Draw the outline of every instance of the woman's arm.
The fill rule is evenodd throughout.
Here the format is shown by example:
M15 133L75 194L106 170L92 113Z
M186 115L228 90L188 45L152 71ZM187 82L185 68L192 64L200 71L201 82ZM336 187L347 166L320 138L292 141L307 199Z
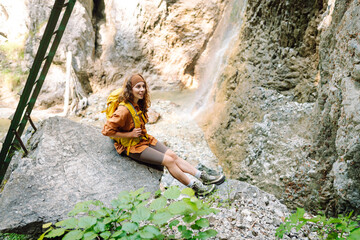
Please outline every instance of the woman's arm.
M130 132L118 132L118 131L111 135L107 135L107 136L115 138L131 138L140 137L142 132L141 128L135 128Z
M119 106L119 107L115 112L112 117L108 119L104 125L102 132L102 134L109 137L118 138L130 138L135 137L134 133L138 132L134 128L131 132L130 130L131 124L133 120L131 115L127 108L123 106Z

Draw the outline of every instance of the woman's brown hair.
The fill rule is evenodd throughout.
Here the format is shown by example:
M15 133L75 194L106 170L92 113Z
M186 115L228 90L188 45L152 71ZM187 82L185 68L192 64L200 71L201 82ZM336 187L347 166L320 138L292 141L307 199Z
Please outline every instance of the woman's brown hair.
M127 102L132 101L134 100L134 96L132 92L132 87L131 78L135 75L131 75L131 76L125 79L123 86L123 90L119 97L119 102L123 102L121 101ZM149 110L148 109L151 105L151 103L148 88L147 84L144 78L139 74L134 74L139 76L144 80L145 86L146 92L145 90L144 98L138 100L138 104L142 112L145 113Z

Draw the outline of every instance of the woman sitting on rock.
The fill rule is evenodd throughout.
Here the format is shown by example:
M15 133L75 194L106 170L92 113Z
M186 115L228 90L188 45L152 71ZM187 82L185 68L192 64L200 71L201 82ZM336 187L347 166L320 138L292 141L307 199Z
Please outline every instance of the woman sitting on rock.
M172 176L188 187L192 188L198 196L205 196L211 193L215 188L215 184L221 184L225 179L224 175L212 176L203 171L198 170L188 162L179 157L171 150L152 136L147 133L145 126L148 118L147 113L150 104L149 91L145 80L140 74L136 74L125 80L123 88L119 96L119 104L116 110L106 122L102 131L103 135L111 137L115 140L114 146L119 154L126 154L133 159L143 162L156 165L162 165L166 167ZM191 180L185 173L191 174L202 182Z

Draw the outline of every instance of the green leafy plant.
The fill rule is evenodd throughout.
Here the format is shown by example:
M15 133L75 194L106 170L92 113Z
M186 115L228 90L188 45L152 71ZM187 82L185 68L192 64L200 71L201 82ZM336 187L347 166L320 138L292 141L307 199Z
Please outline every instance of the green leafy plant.
M58 222L54 226L52 223L44 224L43 228L48 229L40 236L39 240L46 238L53 238L62 236L64 240L72 240L81 239L85 240L98 239L175 239L176 234L183 239L205 239L216 236L217 232L212 229L207 229L209 226L209 220L203 217L211 213L215 213L218 211L212 208L206 203L195 197L193 189L187 188L180 191L178 187L174 186L169 188L161 194L159 192L155 193L156 199L152 198L150 192L144 192L143 188L131 192L123 191L111 203L112 207L108 208L100 201L87 201L76 204L74 208L69 214L71 218ZM181 194L186 195L180 199Z
M26 240L30 239L29 236L24 235L20 234L12 233L0 233L0 239L5 240Z
M340 214L337 219L332 217L328 218L323 214L307 218L304 217L305 211L303 208L297 208L297 211L285 219L284 223L280 225L276 231L276 237L282 239L285 233L290 232L294 227L297 232L309 223L310 231L317 233L317 237L321 239L346 239L351 240L360 239L360 227L358 221L360 221L360 214L355 221L351 219L352 213L346 216Z

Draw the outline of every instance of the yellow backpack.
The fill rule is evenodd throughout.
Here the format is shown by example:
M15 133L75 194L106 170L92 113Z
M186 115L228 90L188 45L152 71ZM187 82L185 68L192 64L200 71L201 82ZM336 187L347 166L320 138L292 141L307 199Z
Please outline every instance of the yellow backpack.
M102 113L106 112L106 117L107 119L111 118L111 117L116 110L119 104L119 97L123 90L123 88L119 88L111 92L107 99L107 104L106 102L107 107L106 109L102 111Z
M147 120L142 111L137 112L134 106L129 102L119 102L119 97L123 90L123 88L119 88L111 92L107 99L107 108L103 111L101 111L106 113L106 117L107 119L111 118L114 112L115 112L119 105L125 106L129 111L130 112L134 122L135 128L140 128L141 126L141 122L140 117L141 117L146 125L147 121ZM148 135L146 133L146 136L144 136L133 138L116 138L110 137L114 140L125 147L127 147L127 155L129 155L130 147L133 146L137 145L142 139L148 139Z

